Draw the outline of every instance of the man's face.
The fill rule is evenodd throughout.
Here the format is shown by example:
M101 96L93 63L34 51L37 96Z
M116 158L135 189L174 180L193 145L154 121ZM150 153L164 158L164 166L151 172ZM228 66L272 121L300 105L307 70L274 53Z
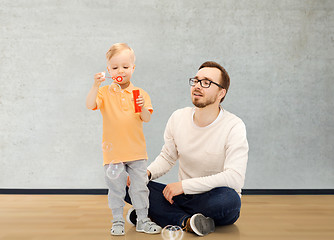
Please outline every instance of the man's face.
M203 108L209 105L215 104L219 105L220 101L220 100L225 94L225 90L212 83L211 84L209 88L204 88L200 85L199 81L196 85L191 87L191 98L194 105L199 108ZM201 80L205 79L210 80L216 83L221 84L221 73L219 69L215 68L212 68L206 67L199 70L194 78Z

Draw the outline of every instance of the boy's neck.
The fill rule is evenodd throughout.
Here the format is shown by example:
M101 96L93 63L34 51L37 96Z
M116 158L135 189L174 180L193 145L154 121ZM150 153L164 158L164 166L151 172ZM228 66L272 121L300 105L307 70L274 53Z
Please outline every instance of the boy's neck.
M131 82L128 82L124 84L118 84L120 85L122 89L126 89L128 86L129 88L129 86Z

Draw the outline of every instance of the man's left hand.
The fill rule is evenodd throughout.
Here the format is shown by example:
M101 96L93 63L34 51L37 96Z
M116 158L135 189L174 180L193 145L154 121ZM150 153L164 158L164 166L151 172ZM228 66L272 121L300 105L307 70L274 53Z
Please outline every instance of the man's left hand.
M172 198L174 198L173 197L184 193L182 186L182 182L174 182L176 183L171 183L166 186L163 191L163 194L167 201L169 201L172 205L174 202Z

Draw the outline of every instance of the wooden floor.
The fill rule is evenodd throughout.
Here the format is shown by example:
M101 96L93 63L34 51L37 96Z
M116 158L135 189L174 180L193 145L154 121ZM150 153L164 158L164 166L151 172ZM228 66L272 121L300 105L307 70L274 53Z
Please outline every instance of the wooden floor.
M111 212L108 208L106 195L0 195L0 240L7 240L61 240L70 240L131 239L162 239L161 235L149 235L136 232L134 227L126 223L126 236L114 237L110 235L109 230L111 226ZM218 227L214 233L207 235L204 239L252 240L301 239L306 240L310 239L325 240L334 239L334 195L304 196L300 195L276 196L247 195L242 197L242 207L241 216L235 224L227 227ZM189 233L185 233L183 239L199 239L196 235ZM127 204L125 211L129 208Z

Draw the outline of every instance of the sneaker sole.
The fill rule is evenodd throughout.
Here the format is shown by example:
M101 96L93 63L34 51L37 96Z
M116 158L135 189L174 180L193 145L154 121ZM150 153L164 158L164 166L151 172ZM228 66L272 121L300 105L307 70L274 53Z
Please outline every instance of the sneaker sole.
M162 231L154 232L147 232L143 230L137 230L136 228L137 233L138 232L149 234L158 234Z
M135 226L135 224L131 221L130 216L132 212L135 211L133 207L129 209L126 216L126 220L130 225ZM131 209L132 211L130 211Z
M124 236L126 234L124 233L119 234L111 233L111 234L111 235L116 236Z
M215 231L215 225L213 219L212 219L201 214L196 214L190 218L190 224L192 229L197 235L202 236L203 236Z

